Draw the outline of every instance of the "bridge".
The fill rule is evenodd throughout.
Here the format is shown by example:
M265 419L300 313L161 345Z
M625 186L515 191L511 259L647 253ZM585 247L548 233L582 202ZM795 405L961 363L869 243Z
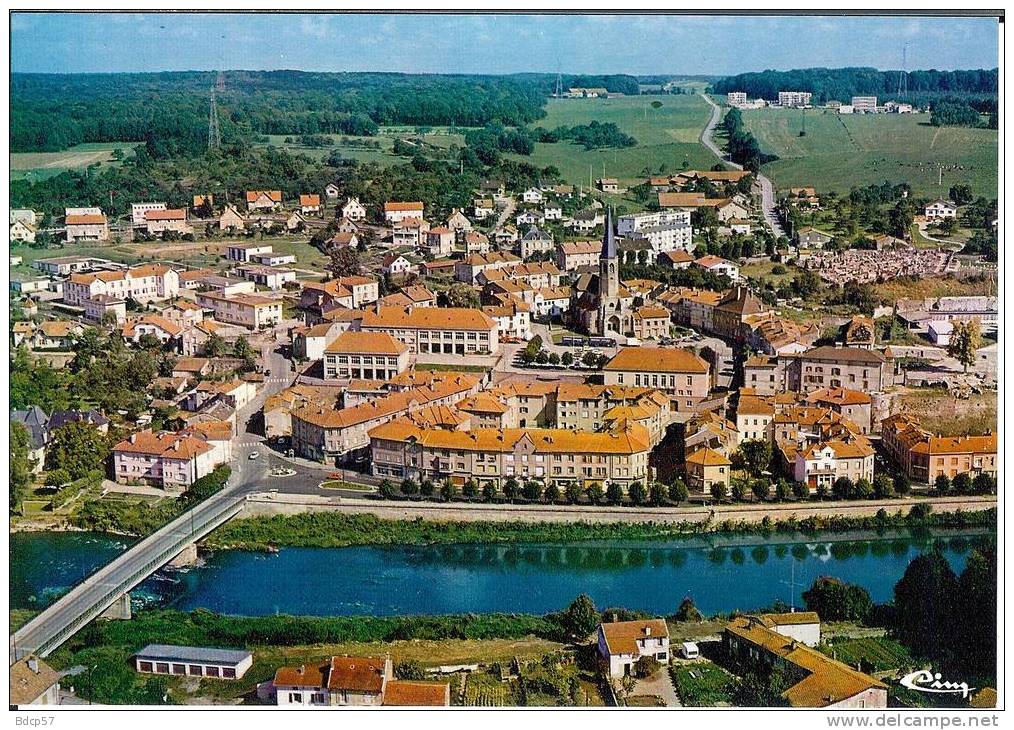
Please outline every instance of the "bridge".
M91 621L121 601L129 602L128 592L157 570L181 554L193 548L195 543L242 511L246 496L233 489L216 494L161 528L88 577L14 633L10 641L11 664L30 653L44 658Z

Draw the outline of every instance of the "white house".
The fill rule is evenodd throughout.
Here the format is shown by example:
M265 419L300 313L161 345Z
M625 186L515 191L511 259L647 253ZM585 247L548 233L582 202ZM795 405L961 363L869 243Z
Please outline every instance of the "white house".
M925 217L930 220L936 220L946 218L955 218L957 213L957 207L952 202L941 199L939 199L925 206L924 213Z
M598 651L600 656L608 666L608 677L617 678L633 674L635 664L643 656L653 657L661 664L668 664L670 659L670 639L665 619L652 619L648 620L603 623L598 626Z
M361 221L366 219L366 210L357 197L350 197L341 210L341 216L351 221Z
M695 260L692 265L708 270L713 273L726 276L734 282L740 279L739 267L734 263L713 255L706 255Z
M544 198L542 191L534 187L527 190L522 193L522 199L524 203L539 203L543 202Z
M384 257L382 266L382 270L386 273L393 275L397 275L406 274L414 270L414 264L404 256L395 252Z
M325 188L325 195L328 200L335 200L340 196L341 192L340 188L334 183L329 183Z
M139 203L132 203L131 208L131 220L134 225L146 225L146 215L148 211L166 210L168 205L164 202L143 202Z
M547 203L544 208L543 215L544 220L562 220L563 216L563 210L560 205L553 203Z
M32 225L21 220L15 220L10 226L10 242L20 241L21 242L31 243L35 242L36 232Z

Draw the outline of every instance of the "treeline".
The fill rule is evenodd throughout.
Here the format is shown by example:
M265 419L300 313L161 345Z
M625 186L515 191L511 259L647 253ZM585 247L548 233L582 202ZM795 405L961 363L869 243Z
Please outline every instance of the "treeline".
M755 172L765 163L778 158L776 156L763 154L756 138L749 132L744 127L740 110L732 107L726 114L722 122L722 126L727 138L726 149L733 161L741 165L746 169Z
M998 118L995 106L989 113L988 120L984 123L979 111L971 103L953 98L946 98L934 103L932 108L930 122L933 126L954 126L977 127L985 126L994 129L998 129Z
M814 103L823 104L830 100L846 101L857 95L875 95L883 98L897 96L900 70L883 71L870 67L850 67L846 68L813 68L784 71L769 70L741 74L720 79L713 84L714 91L720 94L741 91L752 97L777 100L779 91L804 91L814 94ZM998 69L976 69L951 71L921 70L905 72L908 92L906 99L911 97L930 98L941 95L963 95L995 98L998 92Z
M549 130L540 127L535 130L537 141L545 143L553 143L566 140L572 141L583 146L587 150L603 148L622 148L635 146L638 142L635 138L620 131L616 124L611 122L603 123L594 120L588 124L577 125L570 127L562 126Z
M293 71L226 72L226 89L218 94L220 122L225 143L246 140L250 134L337 134L368 135L376 133L378 124L481 126L495 120L507 125L522 125L541 119L548 92L544 82L517 77L417 75L369 73L312 73ZM145 141L166 154L194 153L206 146L210 90L216 81L214 72L174 72L153 74L14 74L11 78L11 116L10 143L12 152L61 150L82 142Z

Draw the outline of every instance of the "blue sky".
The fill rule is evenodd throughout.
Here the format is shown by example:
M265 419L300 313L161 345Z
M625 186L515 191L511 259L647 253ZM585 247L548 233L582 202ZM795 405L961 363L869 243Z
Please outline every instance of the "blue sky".
M91 14L14 13L11 17L11 65L14 72L97 72L232 69L365 70L452 73L508 73L526 71L589 73L729 74L773 68L864 66L892 69L900 67L903 44L908 43L908 69L994 68L998 65L997 21L993 18L828 17L456 15L311 15Z

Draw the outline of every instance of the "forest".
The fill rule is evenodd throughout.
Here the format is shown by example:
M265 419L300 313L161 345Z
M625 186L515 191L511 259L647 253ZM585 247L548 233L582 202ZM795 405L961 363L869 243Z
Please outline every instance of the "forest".
M737 91L746 92L749 97L777 100L779 91L787 90L806 91L814 94L814 104L823 104L830 100L848 101L853 95L875 95L884 99L898 97L900 70L883 71L869 67L834 68L814 68L779 71L770 70L735 75L715 81L712 88L719 94ZM919 70L905 72L908 93L903 98L921 107L942 96L963 96L981 112L988 113L995 110L998 91L998 69L976 69L951 71Z
M225 72L225 88L217 93L223 141L240 144L256 134L324 134L375 135L379 124L482 126L492 121L512 126L539 120L555 78L546 75L514 76L449 76L382 73L315 73L294 71ZM11 79L11 152L57 151L85 142L145 141L154 157L196 153L206 145L211 87L217 82L215 72L169 72L145 74L12 74Z

